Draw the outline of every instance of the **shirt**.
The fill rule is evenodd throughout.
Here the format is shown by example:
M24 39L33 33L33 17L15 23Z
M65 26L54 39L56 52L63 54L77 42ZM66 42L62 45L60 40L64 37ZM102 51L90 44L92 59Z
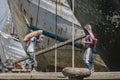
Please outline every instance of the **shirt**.
M33 37L30 39L30 43L27 49L27 52L35 52L35 49L36 43L40 40L35 37Z
M85 37L85 41L92 42L93 41L90 35L88 35ZM91 47L91 44L85 44L85 48L88 49L86 48Z

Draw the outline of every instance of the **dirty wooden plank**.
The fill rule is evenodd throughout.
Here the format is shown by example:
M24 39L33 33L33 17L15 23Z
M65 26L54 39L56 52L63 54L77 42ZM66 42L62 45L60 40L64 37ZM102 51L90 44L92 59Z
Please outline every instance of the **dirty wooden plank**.
M120 72L95 72L89 77L84 79L88 79L93 80L94 79L95 80L99 79L100 80L104 80L102 79L107 80L112 80L112 79L116 80L120 80Z
M0 74L0 78L1 80L5 79L14 80L12 79L16 80L20 79L18 80L22 79L21 80L29 79L34 80L32 79L36 80L41 79L46 79L44 80L49 79L59 79L64 80L64 79L68 80L68 77L64 77L62 73L60 72L55 72L57 73L53 72L41 72L37 73L2 73ZM120 72L95 72L89 77L83 79L86 80L112 80L112 79L116 80L120 80Z
M33 80L40 79L63 79L61 80L65 79L69 79L66 77L64 77L62 73L58 72L57 73L53 72L40 72L38 73L2 73L0 74L0 78L1 80L5 79L14 80L12 79L16 80L21 79L21 80L28 79L35 79Z

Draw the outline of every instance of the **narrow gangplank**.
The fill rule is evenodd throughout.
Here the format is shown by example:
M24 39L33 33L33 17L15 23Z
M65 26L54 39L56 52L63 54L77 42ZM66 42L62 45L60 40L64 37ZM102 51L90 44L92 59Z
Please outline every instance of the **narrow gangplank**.
M29 79L34 80L32 79L36 80L41 79L47 80L45 79L52 79L50 80L54 79L67 80L68 80L68 77L66 77L60 72L55 72L57 73L53 72L41 72L37 73L0 73L0 80L6 79L7 80L7 79L11 80L15 79L13 80L21 80L19 79L23 80L27 79L31 80ZM105 80L105 79L109 80L113 79L116 80L120 80L120 72L95 72L89 77L83 79L86 80L97 80L97 79L101 80Z
M63 79L61 80L65 79L69 79L67 77L63 76L64 75L60 72L38 72L34 73L0 73L0 80L4 80L3 79L7 80L7 79L11 80L15 79L13 80L28 80L26 79L31 80L29 79L34 80L32 79L36 80L41 79L46 79L44 80L48 79L52 79L50 80L55 79Z

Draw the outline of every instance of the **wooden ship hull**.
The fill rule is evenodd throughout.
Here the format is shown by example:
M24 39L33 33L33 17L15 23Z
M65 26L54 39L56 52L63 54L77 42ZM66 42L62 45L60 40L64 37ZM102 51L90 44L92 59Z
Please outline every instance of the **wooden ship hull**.
M72 38L72 23L74 24L75 28L75 37L85 35L85 33L79 22L72 12L69 5L63 1L64 2L57 2L57 5L55 4L56 2L52 0L41 0L37 2L37 0L8 0L8 2L11 12L13 19L13 25L15 26L17 34L18 34L20 41L21 42L23 47L25 48L25 43L23 40L26 35L28 31L28 27L26 22L26 18L31 26L29 27L34 30L36 30L41 29L45 31L44 36L45 34L45 40L39 45L37 51L42 50L51 46L55 45L56 41L58 43L62 41L65 41ZM57 60L57 71L61 71L64 67L68 66L72 66L72 50L70 45L68 45L58 49L57 50L58 55ZM55 50L48 52L39 56L37 56L39 66L38 69L42 68L43 71L51 71L49 72L56 70L54 69L55 65ZM81 51L81 47L79 41L77 41L75 46L75 66L78 67L85 67L85 66L82 59L83 55L80 51ZM108 71L108 69L102 60L99 55L95 55L95 60L96 70L101 71ZM57 13L57 17L56 14L56 12ZM59 0L61 1L63 0ZM56 11L57 8L57 12Z

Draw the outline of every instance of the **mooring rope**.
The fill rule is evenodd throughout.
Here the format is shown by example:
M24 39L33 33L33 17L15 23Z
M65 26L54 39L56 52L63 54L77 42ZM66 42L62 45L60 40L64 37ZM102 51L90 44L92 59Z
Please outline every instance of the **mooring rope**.
M72 21L72 66L74 69L74 54L75 56L74 51L74 23ZM72 17L73 19L72 20L74 21L74 0L72 0L72 10L73 14Z
M36 25L37 27L38 20L39 10L40 4L40 0L39 0L38 5L37 15L36 20Z
M57 72L57 48L55 48L55 72ZM57 0L56 1L56 17L55 21L56 19L55 30L55 34L57 35ZM56 40L55 45L56 47L57 45L57 36L56 38L55 42Z

